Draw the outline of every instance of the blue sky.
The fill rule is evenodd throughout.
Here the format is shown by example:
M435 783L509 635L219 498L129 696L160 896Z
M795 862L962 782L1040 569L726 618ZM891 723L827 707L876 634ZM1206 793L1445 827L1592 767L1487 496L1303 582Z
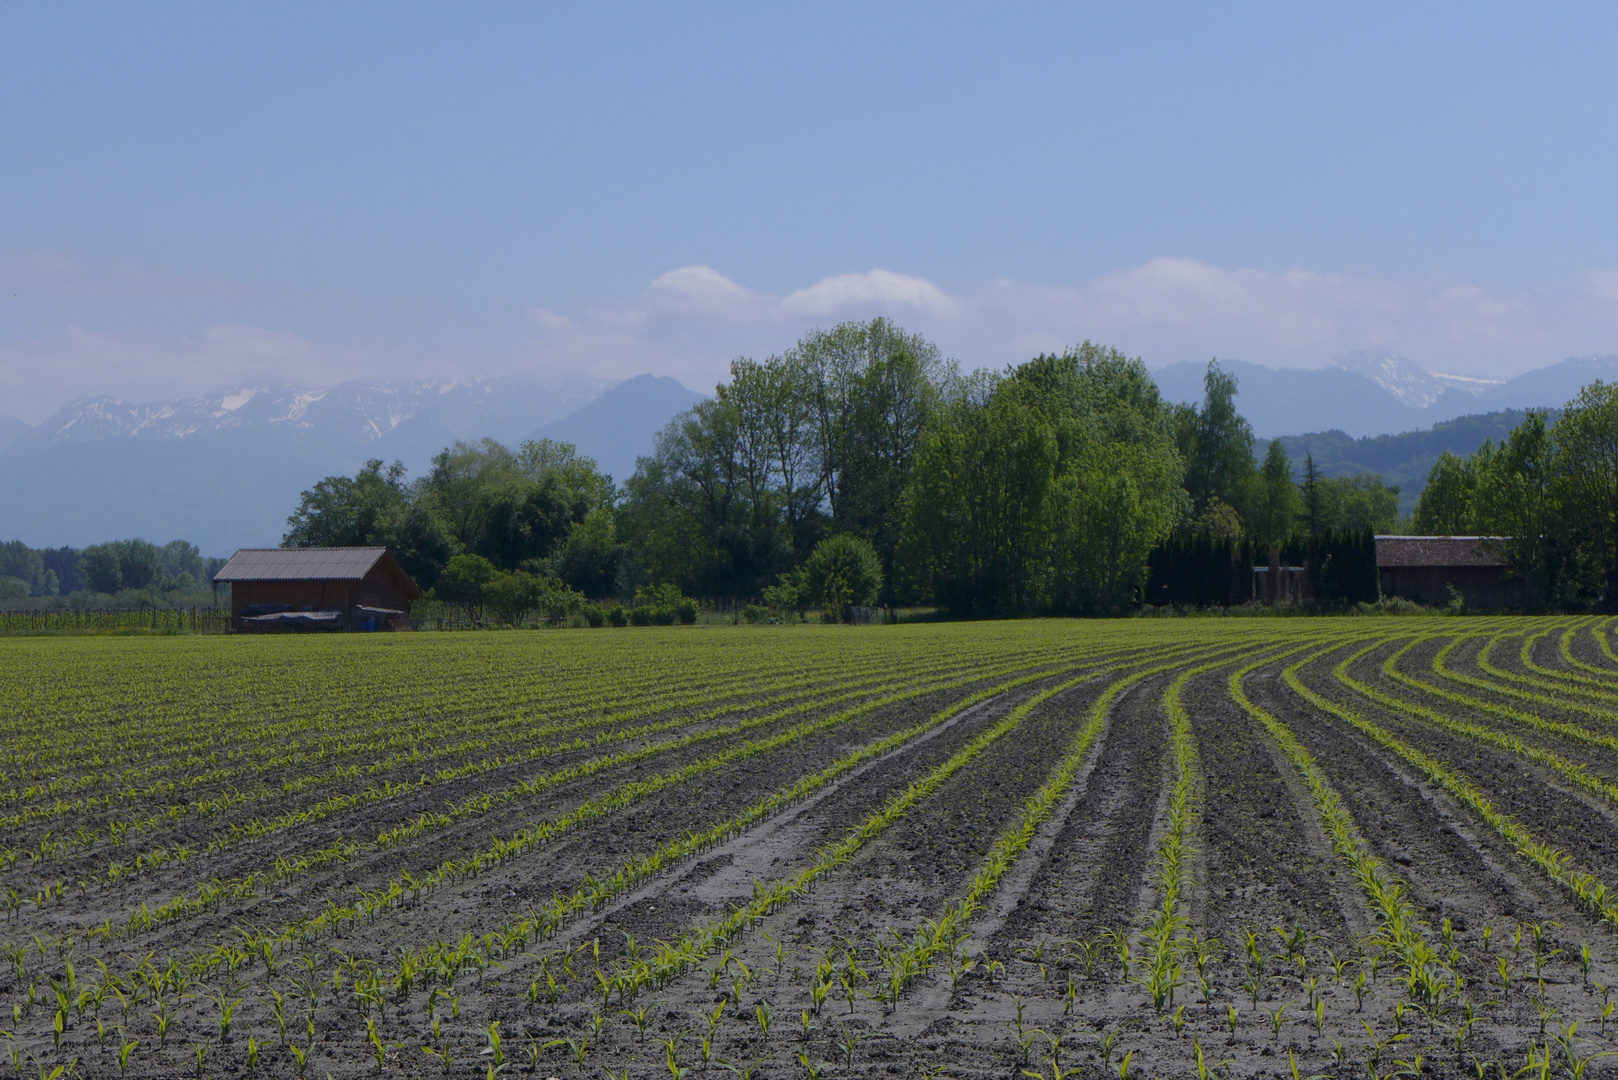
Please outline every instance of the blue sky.
M967 366L998 366L1086 338L1116 345L1154 365L1219 356L1312 367L1354 348L1388 347L1433 370L1501 377L1577 354L1618 352L1618 95L1610 73L1618 16L1613 5L492 5L66 5L13 0L0 6L0 410L37 420L73 394L109 391L136 398L250 381L525 373L616 378L650 370L707 388L735 355L781 351L811 326L883 313L926 333Z

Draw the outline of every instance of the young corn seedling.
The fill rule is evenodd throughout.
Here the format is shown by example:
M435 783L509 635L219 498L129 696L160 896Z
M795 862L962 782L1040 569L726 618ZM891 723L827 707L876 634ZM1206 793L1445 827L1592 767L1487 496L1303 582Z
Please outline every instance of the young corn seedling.
M664 1003L658 1002L650 1005L644 1005L638 1010L627 1009L619 1010L618 1015L628 1017L638 1032L638 1041L644 1045L647 1026L649 1022L651 1010Z
M223 991L219 991L212 997L218 1010L217 1022L220 1036L222 1042L228 1039L235 1012L242 1002L242 998L230 998Z
M266 987L270 996L270 1010L279 1035L280 1042L285 1045L287 1041L285 1008L286 1000L284 995L272 987Z
M844 1054L845 1062L845 1068L851 1069L854 1055L860 1043L864 1041L867 1035L852 1031L845 1024L839 1025L842 1033L837 1044Z
M1031 1062L1032 1045L1038 1036L1045 1033L1038 1028L1025 1031L1019 1028L1016 1032L1015 1038L1020 1054L1020 1064L1027 1066Z
M450 1075L454 1060L452 1044L445 1042L435 1049L422 1048L423 1053L436 1059L440 1064L446 1077Z
M575 1062L582 1073L586 1061L590 1052L591 1042L588 1036L582 1036L576 1039L569 1037L564 1040Z
M1281 1028L1284 1022L1284 1016L1290 1006L1285 1002L1274 1010L1265 1010L1265 1014L1271 1026L1275 1039L1278 1041Z

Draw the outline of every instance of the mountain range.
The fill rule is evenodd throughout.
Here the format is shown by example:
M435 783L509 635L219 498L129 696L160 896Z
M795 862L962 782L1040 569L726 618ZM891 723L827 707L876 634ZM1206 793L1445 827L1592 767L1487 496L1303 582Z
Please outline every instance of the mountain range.
M569 437L620 481L633 472L635 456L651 452L655 435L674 415L702 398L672 379L647 375L613 387L592 381L513 378L340 384L323 390L277 385L235 387L202 397L137 404L104 397L78 399L36 426L0 416L0 539L21 539L33 546L81 546L119 537L192 540L205 552L227 554L239 547L277 544L302 491L326 475L355 473L367 459L402 460L414 476L427 469L434 454L458 439L494 438L512 444L534 437Z
M1238 379L1237 407L1261 439L1307 432L1339 431L1357 439L1418 429L1469 414L1528 408L1560 408L1593 379L1618 380L1618 355L1573 358L1504 381L1428 372L1410 360L1386 351L1350 353L1319 369L1275 369L1236 360L1219 360L1220 367ZM1182 361L1152 372L1165 399L1193 404L1202 400L1205 365Z
M350 382L324 388L266 385L237 386L199 397L136 404L106 397L79 398L36 426L0 414L0 540L18 538L35 547L90 544L113 538L189 539L209 555L277 543L302 491L326 475L354 473L367 459L402 460L414 476L427 469L434 454L455 440L491 437L510 444L539 436L574 443L618 481L626 480L668 421L704 398L671 378L642 375L614 386L582 379L552 380L516 377L454 381ZM1438 452L1470 453L1485 437L1501 438L1529 407L1559 407L1595 378L1618 379L1618 356L1573 358L1505 382L1434 373L1390 352L1348 354L1323 369L1273 369L1238 361L1219 362L1238 379L1237 405L1261 439L1283 437L1294 460L1310 451L1327 476L1369 469L1400 485L1408 509ZM1199 402L1206 365L1179 362L1153 372L1166 399Z

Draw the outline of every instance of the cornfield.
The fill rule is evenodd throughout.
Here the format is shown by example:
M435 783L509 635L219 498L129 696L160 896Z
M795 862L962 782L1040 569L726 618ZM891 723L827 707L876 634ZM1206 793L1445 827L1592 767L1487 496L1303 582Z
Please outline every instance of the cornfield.
M1618 664L1611 619L1434 617L565 630L545 634L18 638L0 641L0 1044L21 1076L716 1076L1185 1077L1600 1076L1618 1048Z

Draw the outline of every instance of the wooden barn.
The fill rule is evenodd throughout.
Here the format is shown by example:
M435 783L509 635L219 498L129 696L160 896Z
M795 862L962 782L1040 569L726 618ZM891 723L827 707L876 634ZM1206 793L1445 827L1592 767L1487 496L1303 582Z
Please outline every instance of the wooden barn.
M1532 600L1526 580L1514 574L1504 547L1505 538L1472 536L1404 536L1378 535L1375 540L1381 591L1384 596L1400 596L1428 606L1443 606L1451 601L1451 587L1460 593L1468 607L1480 608L1524 607Z
M215 581L230 584L234 626L243 630L407 630L409 603L423 594L384 547L240 549L215 576Z

